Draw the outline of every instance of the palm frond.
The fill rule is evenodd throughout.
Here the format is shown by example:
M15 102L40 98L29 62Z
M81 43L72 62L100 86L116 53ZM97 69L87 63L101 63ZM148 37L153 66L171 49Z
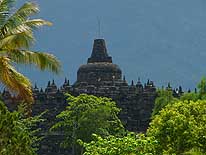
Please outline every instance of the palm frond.
M39 12L39 8L37 4L35 3L29 2L27 2L23 4L14 14L9 17L11 18L8 18L8 22L11 21L17 23L21 22L19 23L21 23L27 20L30 16L34 15Z
M28 2L26 3L19 9L13 14L5 21L4 25L1 26L0 36L2 36L9 35L11 31L12 30L20 25L21 25L28 20L29 17L37 13L39 10L38 6L34 3Z
M35 41L33 35L32 31L23 31L25 32L21 32L4 37L6 38L1 39L0 44L0 48L3 49L14 49L23 48L28 49L34 42Z
M57 59L54 55L46 53L40 52L34 52L39 61L37 65L36 63L37 67L38 67L42 70L49 70L56 73L57 75L60 71L61 66L59 60L57 60Z
M9 17L9 13L14 4L15 0L0 0L0 27L4 24L5 20Z
M4 35L8 36L6 35L16 34L24 32L30 33L35 29L40 27L41 26L48 25L46 26L51 26L52 24L51 22L43 20L44 19L34 19L30 20L26 20L26 21L10 30L10 32Z
M54 55L46 53L40 52L28 51L24 50L20 50L14 49L16 50L11 50L6 52L9 58L14 62L18 64L33 64L37 67L42 70L48 70L57 73L57 74L60 73L60 69L61 67L60 63Z
M22 48L29 49L29 47L33 44L35 40L33 34L33 29L37 28L44 25L48 25L49 26L53 24L49 22L41 19L34 19L30 20L28 19L31 15L36 13L39 11L38 6L34 3L29 3L31 2L27 3L26 3L9 18L8 19L2 27L0 27L0 38L2 39L2 43L0 41L0 44L2 44L0 47L1 49L5 44L10 43L8 44L12 43L13 44L9 46L12 48Z
M34 19L32 20L28 20L22 24L10 30L9 32L5 33L4 37L0 43L0 48L2 48L6 45L8 45L12 48L14 49L17 48L22 48L29 49L30 46L34 44L35 40L32 30L44 25L48 25L48 26L52 25L52 23L41 19Z
M28 2L26 3L19 9L14 13L11 13L11 9L15 0L0 0L0 82L4 84L8 88L13 91L26 101L30 103L33 101L32 95L31 84L29 80L24 76L15 70L12 63L23 64L32 64L42 70L48 70L56 73L60 73L60 62L52 54L30 51L29 47L34 43L35 39L33 34L33 30L41 26L46 25L50 26L51 24L50 22L40 19L29 19L29 17L37 13L39 10L38 6L34 3Z
M31 103L32 103L33 99L32 95L31 84L29 80L24 76L15 70L11 64L10 63L10 59L9 59L6 57L0 57L0 79L1 83L3 83L7 88L15 93L21 98L25 100L26 102Z
M0 0L0 11L2 12L6 12L4 11L9 12L10 10L14 5L14 2L17 0Z
M41 26L47 25L48 26L52 26L52 23L51 22L40 19L34 19L30 20L27 20L24 24L33 29L37 28Z
M19 19L19 18L23 20L24 21L26 20L31 16L39 12L39 8L37 4L32 2L27 2L25 3L15 12L11 18L17 19L15 18Z
M29 48L34 42L35 41L32 30L39 27L44 25L48 25L48 26L52 25L52 23L41 19L34 19L32 20L28 20L20 25L19 25L8 31L8 29L6 32L2 33L2 40L0 43L0 48L3 48L5 45L10 44L8 45L12 48L24 48L29 49Z

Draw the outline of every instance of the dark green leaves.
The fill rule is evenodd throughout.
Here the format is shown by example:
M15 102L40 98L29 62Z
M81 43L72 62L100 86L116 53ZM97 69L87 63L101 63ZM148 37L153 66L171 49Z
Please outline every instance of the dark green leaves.
M77 97L76 97L69 95L68 96L68 101L69 105L66 110L60 113L57 117L59 120L52 128L52 130L56 130L58 131L63 130L66 135L66 138L64 142L63 141L64 146L77 146L77 140L80 139L85 142L90 142L92 139L92 134L96 134L100 135L104 137L111 135L120 135L124 133L124 129L120 121L117 116L120 110L117 108L115 102L114 102L110 99L103 97L97 97L90 95L83 94Z
M157 145L157 140L156 142L153 138L147 137L146 137L142 134L137 135L133 133L129 133L127 136L121 137L110 136L106 138L103 138L99 136L96 135L92 135L95 137L95 140L90 142L91 143L84 143L81 141L80 140L80 144L84 146L85 150L85 151L84 155L151 155L155 154L155 148Z
M193 148L200 148L202 152L206 152L206 100L199 100L195 102L193 101L180 101L173 104L167 105L164 109L160 111L160 114L155 116L151 123L147 133L148 136L153 136L160 143L159 148L160 152L164 152L170 154L174 153L179 155L184 152L188 151Z
M37 122L42 121L39 117L32 117L25 119L21 113L14 111L16 112L9 112L3 103L0 100L0 154L3 155L35 155L36 153L37 146L39 139L36 135L37 130L31 130L35 125Z

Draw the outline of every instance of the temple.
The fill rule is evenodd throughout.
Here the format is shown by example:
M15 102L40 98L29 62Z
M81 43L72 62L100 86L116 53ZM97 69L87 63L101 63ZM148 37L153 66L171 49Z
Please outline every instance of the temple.
M78 94L81 93L85 93L92 94L100 96L106 96L110 94L108 91L110 88L110 90L115 87L118 87L127 85L126 80L125 82L122 78L122 72L118 65L112 63L112 57L108 56L106 45L104 40L102 39L95 39L94 42L92 53L90 58L88 58L87 64L81 65L78 70L77 73L77 81L73 84L74 89L75 87L74 92Z
M44 155L48 154L53 155L63 155L68 153L66 149L59 148L59 144L61 140L64 136L60 134L49 134L49 128L56 122L55 116L65 109L67 105L64 93L69 93L75 96L83 93L90 94L98 96L103 96L111 98L116 102L118 107L122 109L119 115L119 117L127 130L137 132L145 132L149 124L150 119L156 96L156 88L153 82L149 80L143 84L141 82L139 77L137 81L133 81L129 85L124 76L122 76L122 72L118 65L114 64L111 56L109 56L104 39L95 39L94 41L92 53L88 59L86 64L80 66L77 72L77 79L75 83L71 85L69 81L66 78L63 84L59 89L56 85L54 79L51 83L50 80L45 90L39 88L35 85L33 89L33 93L35 101L33 108L33 115L39 114L45 110L49 111L45 115L46 121L39 126L42 128L42 133L45 137L40 146L39 154ZM2 97L5 102L8 106L12 108L11 103L15 101L11 99L11 95L8 91L4 90Z

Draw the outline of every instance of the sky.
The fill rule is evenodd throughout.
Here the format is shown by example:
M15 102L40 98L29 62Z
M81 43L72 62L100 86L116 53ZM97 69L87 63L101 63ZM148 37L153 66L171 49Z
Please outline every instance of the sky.
M173 87L181 86L186 89L194 89L201 77L206 75L206 0L106 0L102 1L98 0L34 0L39 4L41 12L35 17L49 20L53 23L53 27L45 27L41 28L35 32L36 42L32 49L36 50L49 52L55 55L62 63L62 72L59 76L46 72L42 72L30 67L18 66L18 70L30 78L33 83L45 88L48 80L54 79L58 86L62 85L66 76L74 84L78 68L81 64L85 64L92 51L92 46L94 38L103 38L106 40L108 52L113 58L113 62L119 65L128 82L135 81L140 77L143 83L149 79L153 81L157 87L166 86L169 81ZM98 18L101 22L101 36L98 35ZM24 0L17 0L17 8L26 1Z

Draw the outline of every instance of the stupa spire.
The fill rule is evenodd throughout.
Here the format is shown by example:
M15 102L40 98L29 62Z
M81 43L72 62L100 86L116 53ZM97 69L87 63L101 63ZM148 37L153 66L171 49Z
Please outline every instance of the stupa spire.
M112 57L109 56L107 52L106 44L104 39L95 39L94 41L92 53L90 58L88 58L88 63L92 63L105 62L112 63Z

